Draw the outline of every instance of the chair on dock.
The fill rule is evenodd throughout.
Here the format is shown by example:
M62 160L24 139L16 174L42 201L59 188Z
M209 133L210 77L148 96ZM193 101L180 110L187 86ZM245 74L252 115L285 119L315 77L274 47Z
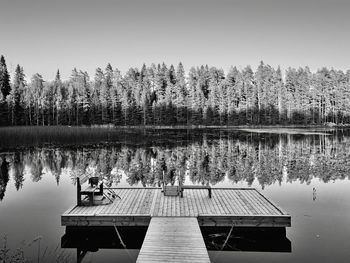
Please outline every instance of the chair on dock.
M79 206L83 204L82 200L82 196L87 196L89 200L89 205L94 205L94 200L95 196L99 196L103 197L103 185L102 181L99 185L99 181L97 177L93 177L89 178L89 183L82 191L82 188L80 183L80 179L78 176L77 181L77 205Z
M88 180L88 184L82 191L82 187L80 182L80 178L77 178L77 204L78 206L83 205L83 204L82 196L87 196L88 198L88 205L103 204L111 203L117 198L121 199L122 198L111 189L107 187L105 187L102 181L100 181L98 177L90 177ZM108 199L107 203L106 202Z

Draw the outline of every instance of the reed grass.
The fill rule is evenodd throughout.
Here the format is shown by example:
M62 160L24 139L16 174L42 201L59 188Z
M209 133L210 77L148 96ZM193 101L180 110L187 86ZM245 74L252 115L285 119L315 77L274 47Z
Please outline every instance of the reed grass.
M47 144L78 144L116 141L122 140L121 131L114 128L88 127L51 126L18 126L14 127L0 127L0 148L26 147L31 146L41 146Z
M54 250L52 247L51 250L47 245L44 250L45 251L41 251L40 244L42 237L40 236L28 242L22 241L21 246L16 248L10 249L7 245L7 237L5 234L2 239L2 245L0 242L0 263L24 263L35 262L42 263L40 262L64 263L75 262L73 254L69 251L61 248L59 243ZM35 254L31 257L25 254L25 248L29 254Z
M181 130L147 129L143 129L140 127L119 128L121 127L93 127L71 126L12 126L8 127L0 127L0 149L1 151L19 148L35 147L49 145L75 145L73 146L88 144L113 143L121 143L131 145L151 144L172 145L198 138L198 134L193 130L189 133L185 130Z

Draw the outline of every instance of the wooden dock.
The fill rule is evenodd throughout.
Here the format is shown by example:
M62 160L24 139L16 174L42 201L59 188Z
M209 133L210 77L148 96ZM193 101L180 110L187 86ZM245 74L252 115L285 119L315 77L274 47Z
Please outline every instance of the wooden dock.
M208 254L198 223L197 218L193 217L152 217L149 227L137 260L138 263L165 262L182 262L205 263L210 262Z
M291 225L291 217L285 212L271 201L255 189L251 188L212 188L212 198L208 198L208 191L204 189L186 189L182 198L179 196L164 196L160 188L121 188L113 190L122 198L115 199L113 203L107 205L89 206L74 206L65 212L61 217L61 222L63 226L149 226L152 217L196 217L200 226L230 226L269 227L287 227Z
M146 236L141 248L137 262L210 262L199 226L241 227L289 227L291 223L291 217L274 203L255 189L251 188L211 188L211 199L208 194L208 189L187 189L183 192L183 196L166 196L162 193L161 188L116 188L114 193L121 197L116 199L111 204L90 206L74 206L65 212L61 217L61 222L63 226L71 227L76 226L114 226L117 230L116 226L148 226Z

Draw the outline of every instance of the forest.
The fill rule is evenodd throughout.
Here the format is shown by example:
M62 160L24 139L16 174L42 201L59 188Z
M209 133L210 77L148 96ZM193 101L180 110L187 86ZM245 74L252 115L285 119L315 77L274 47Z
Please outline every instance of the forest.
M46 80L38 73L34 74L27 83L23 67L18 64L11 82L4 56L0 57L0 126L23 125L102 125L106 124L120 126L164 125L168 126L183 125L191 126L196 125L222 125L299 125L350 124L350 70L346 71L323 68L313 72L307 67L295 69L289 67L283 74L280 66L276 69L261 61L255 72L249 65L240 70L232 66L226 74L222 69L208 66L192 67L186 73L181 62L176 66L163 64L142 65L141 69L131 67L123 76L118 69L108 64L105 69L97 68L93 79L84 71L74 68L68 80L61 80L59 69L54 80Z

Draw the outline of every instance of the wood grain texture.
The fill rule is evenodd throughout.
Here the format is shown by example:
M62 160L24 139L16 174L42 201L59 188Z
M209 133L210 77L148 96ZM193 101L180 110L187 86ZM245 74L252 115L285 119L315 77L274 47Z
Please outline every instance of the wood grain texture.
M208 254L198 223L197 218L193 217L153 217L149 226L137 260L138 263L157 262L188 262L199 263L210 262Z

